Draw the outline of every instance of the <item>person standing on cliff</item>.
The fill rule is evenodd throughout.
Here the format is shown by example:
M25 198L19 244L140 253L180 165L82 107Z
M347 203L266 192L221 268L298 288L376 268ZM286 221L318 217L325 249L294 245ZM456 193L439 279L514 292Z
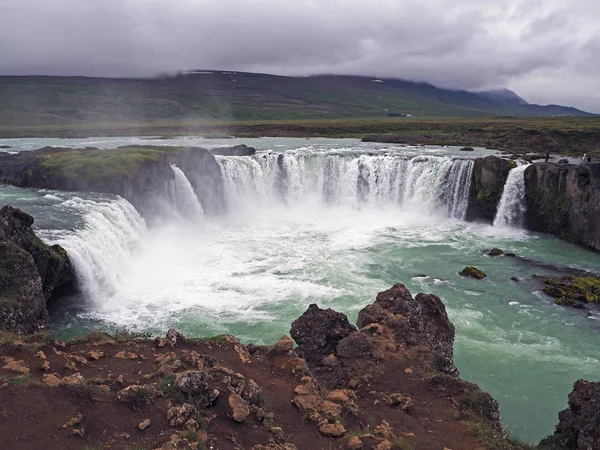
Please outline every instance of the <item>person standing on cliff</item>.
M587 162L588 156L586 153L584 154L582 159L584 163Z
M591 155L587 155L586 160L587 163L589 164L591 161Z

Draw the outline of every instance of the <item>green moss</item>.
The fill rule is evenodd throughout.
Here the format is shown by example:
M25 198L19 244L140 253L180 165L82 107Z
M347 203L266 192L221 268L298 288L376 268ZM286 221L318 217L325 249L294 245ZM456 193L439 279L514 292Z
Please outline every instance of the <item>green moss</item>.
M487 186L486 188L482 188L477 190L477 200L495 200L500 198L504 187L504 183L498 183Z
M472 266L467 266L458 274L464 277L469 277L477 279L482 279L486 277L488 275L482 271Z
M555 304L564 306L581 307L581 303L593 303L600 304L600 279L589 276L572 276L574 277L552 278L547 278L542 281L548 286L543 287L543 292L556 299Z

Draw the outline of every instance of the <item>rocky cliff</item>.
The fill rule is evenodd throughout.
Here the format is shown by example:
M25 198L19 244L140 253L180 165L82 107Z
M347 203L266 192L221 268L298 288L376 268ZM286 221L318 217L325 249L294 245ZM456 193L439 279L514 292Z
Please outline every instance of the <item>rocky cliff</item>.
M554 234L560 238L595 250L600 252L600 183L600 164L578 165L565 165L542 163L537 163L527 168L525 172L526 196L526 227L530 230Z
M480 220L488 222L493 222L497 209L509 171L515 166L515 162L494 156L487 156L489 157L475 159L469 196L469 201L466 216L466 220L472 221L476 220Z
M13 331L32 332L46 326L48 316L46 304L55 291L70 284L74 278L72 268L65 250L57 245L50 247L45 244L36 236L31 227L34 221L31 216L10 206L5 206L0 211L0 328Z
M132 203L142 214L151 215L174 177L170 164L175 164L185 172L196 192L207 214L218 214L224 211L223 185L219 166L215 158L208 150L196 147L140 146L130 146L109 150L101 150L93 148L78 150L66 148L46 148L29 152L21 152L17 154L0 153L0 183L11 184L16 186L75 191L90 191L110 193L122 196ZM243 149L238 146L232 152L248 151L247 146Z
M116 449L148 448L165 450L215 448L222 450L387 449L460 450L505 449L521 450L522 446L509 442L498 421L498 403L477 387L450 374L454 329L438 296L421 294L414 296L400 283L378 295L376 302L362 310L357 329L343 314L313 305L291 326L298 348L287 335L271 346L244 345L228 334L206 339L188 339L171 329L164 338L153 340L127 332L111 336L99 332L65 344L59 341L0 339L0 402L19 405L19 414L8 414L0 423L0 448L58 450L108 447Z
M559 413L559 421L554 435L542 441L540 448L557 449L567 449L600 450L600 429L599 425L600 417L600 383L578 380L568 398L568 408Z

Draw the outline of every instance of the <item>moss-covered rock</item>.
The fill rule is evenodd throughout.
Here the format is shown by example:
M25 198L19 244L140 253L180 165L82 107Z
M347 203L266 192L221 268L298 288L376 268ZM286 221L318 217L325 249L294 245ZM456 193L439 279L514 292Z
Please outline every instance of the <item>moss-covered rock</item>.
M504 251L502 249L496 248L494 248L488 252L487 255L490 256L497 256L504 255Z
M573 307L581 309L587 303L600 304L600 279L590 276L571 276L556 278L547 278L534 276L534 278L540 281L544 284L543 292L555 299L554 303L560 305Z
M467 266L458 274L464 277L469 277L477 279L482 279L486 277L486 273L472 266Z

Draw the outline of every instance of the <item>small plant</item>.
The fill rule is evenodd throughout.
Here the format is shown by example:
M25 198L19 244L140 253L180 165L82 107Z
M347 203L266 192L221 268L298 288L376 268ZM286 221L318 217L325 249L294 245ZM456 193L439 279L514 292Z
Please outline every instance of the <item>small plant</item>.
M121 342L126 342L146 340L150 339L152 337L151 333L145 332L139 332L122 329L116 331L113 337L116 341Z
M36 379L29 375L23 375L25 376L14 377L9 380L10 385L15 386L31 386L46 387L48 386Z
M216 335L218 336L206 337L201 338L201 341L208 343L220 344L224 344L228 341L221 335Z
M411 442L405 439L399 438L397 438L393 440L392 445L392 449L401 450L414 450L414 448Z
M143 387L139 387L135 389L130 397L129 396L127 402L131 407L132 409L137 410L141 407L147 405L151 402L154 397L154 395L151 391Z
M85 343L96 342L104 340L111 337L106 332L95 330L84 336L76 336L71 338L66 341L67 344L80 344Z

